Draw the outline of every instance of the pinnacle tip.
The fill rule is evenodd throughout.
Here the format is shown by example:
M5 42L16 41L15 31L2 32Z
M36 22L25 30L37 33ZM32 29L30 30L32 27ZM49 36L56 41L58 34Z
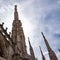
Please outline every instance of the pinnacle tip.
M43 34L43 32L40 33Z
M17 5L14 6L17 7Z
M17 9L17 5L15 5L16 10Z

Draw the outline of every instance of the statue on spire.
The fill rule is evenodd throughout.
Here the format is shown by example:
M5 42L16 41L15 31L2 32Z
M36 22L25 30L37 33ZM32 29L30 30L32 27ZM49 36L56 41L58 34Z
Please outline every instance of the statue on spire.
M15 5L15 10L17 13L17 5Z
M14 20L19 20L18 15L17 9L17 5L15 5L15 9L14 16Z

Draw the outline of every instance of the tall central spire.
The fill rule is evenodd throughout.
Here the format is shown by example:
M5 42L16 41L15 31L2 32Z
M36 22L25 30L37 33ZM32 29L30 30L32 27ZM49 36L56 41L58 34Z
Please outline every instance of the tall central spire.
M19 20L17 8L17 5L15 5L14 8L14 18L13 22L12 26L13 24L12 31L12 39L14 43L14 52L20 54L20 56L25 58L25 56L27 53L26 48L25 37L22 25L21 20Z
M19 20L18 15L17 9L17 5L15 5L15 9L14 16L14 20Z

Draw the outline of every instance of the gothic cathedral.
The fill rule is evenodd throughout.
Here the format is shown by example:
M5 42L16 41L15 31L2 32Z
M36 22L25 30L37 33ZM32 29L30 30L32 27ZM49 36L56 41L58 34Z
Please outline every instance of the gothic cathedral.
M17 9L17 5L15 5L14 12L14 18L12 26L12 30L11 34L8 34L7 31L7 27L5 30L3 26L4 24L5 23L0 24L0 60L38 60L35 56L33 49L30 42L29 38L28 37L30 51L30 55L27 53L26 46L24 33L22 25L21 20L19 20ZM44 41L46 45L48 53L50 60L58 60L57 56L56 55L52 49L51 48L48 42L43 33L44 32L41 33L44 39ZM41 49L41 48L40 46L41 56L42 56L42 60L46 60L44 55Z
M30 50L30 55L27 54L26 46L24 33L23 30L21 21L19 19L17 9L17 5L15 5L14 11L15 9L14 14L14 18L12 26L12 32L11 33L13 34L9 35L7 32L7 28L5 29L3 28L3 24L5 23L0 24L0 54L1 60L5 60L3 59L10 60L36 60L33 49L29 40ZM29 38L28 37L28 39L29 39Z

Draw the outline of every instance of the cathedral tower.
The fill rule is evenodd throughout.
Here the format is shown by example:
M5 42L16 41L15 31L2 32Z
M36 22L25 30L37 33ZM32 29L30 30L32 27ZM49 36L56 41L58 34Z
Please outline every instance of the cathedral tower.
M29 37L28 38L30 50L31 57L32 59L30 60L35 60L35 57L33 49L30 42Z
M46 45L48 52L50 60L58 60L57 56L56 55L49 45L49 44L44 35L42 31L41 33L44 39L44 41Z
M17 9L17 5L15 5L15 7L14 11L15 9L14 14L14 18L12 30L12 39L14 43L14 50L16 54L20 54L21 57L25 57L25 56L27 53L26 49L25 38L23 30L21 21L19 19Z
M46 60L44 55L43 54L43 53L40 46L39 47L41 52L42 58L42 60Z

